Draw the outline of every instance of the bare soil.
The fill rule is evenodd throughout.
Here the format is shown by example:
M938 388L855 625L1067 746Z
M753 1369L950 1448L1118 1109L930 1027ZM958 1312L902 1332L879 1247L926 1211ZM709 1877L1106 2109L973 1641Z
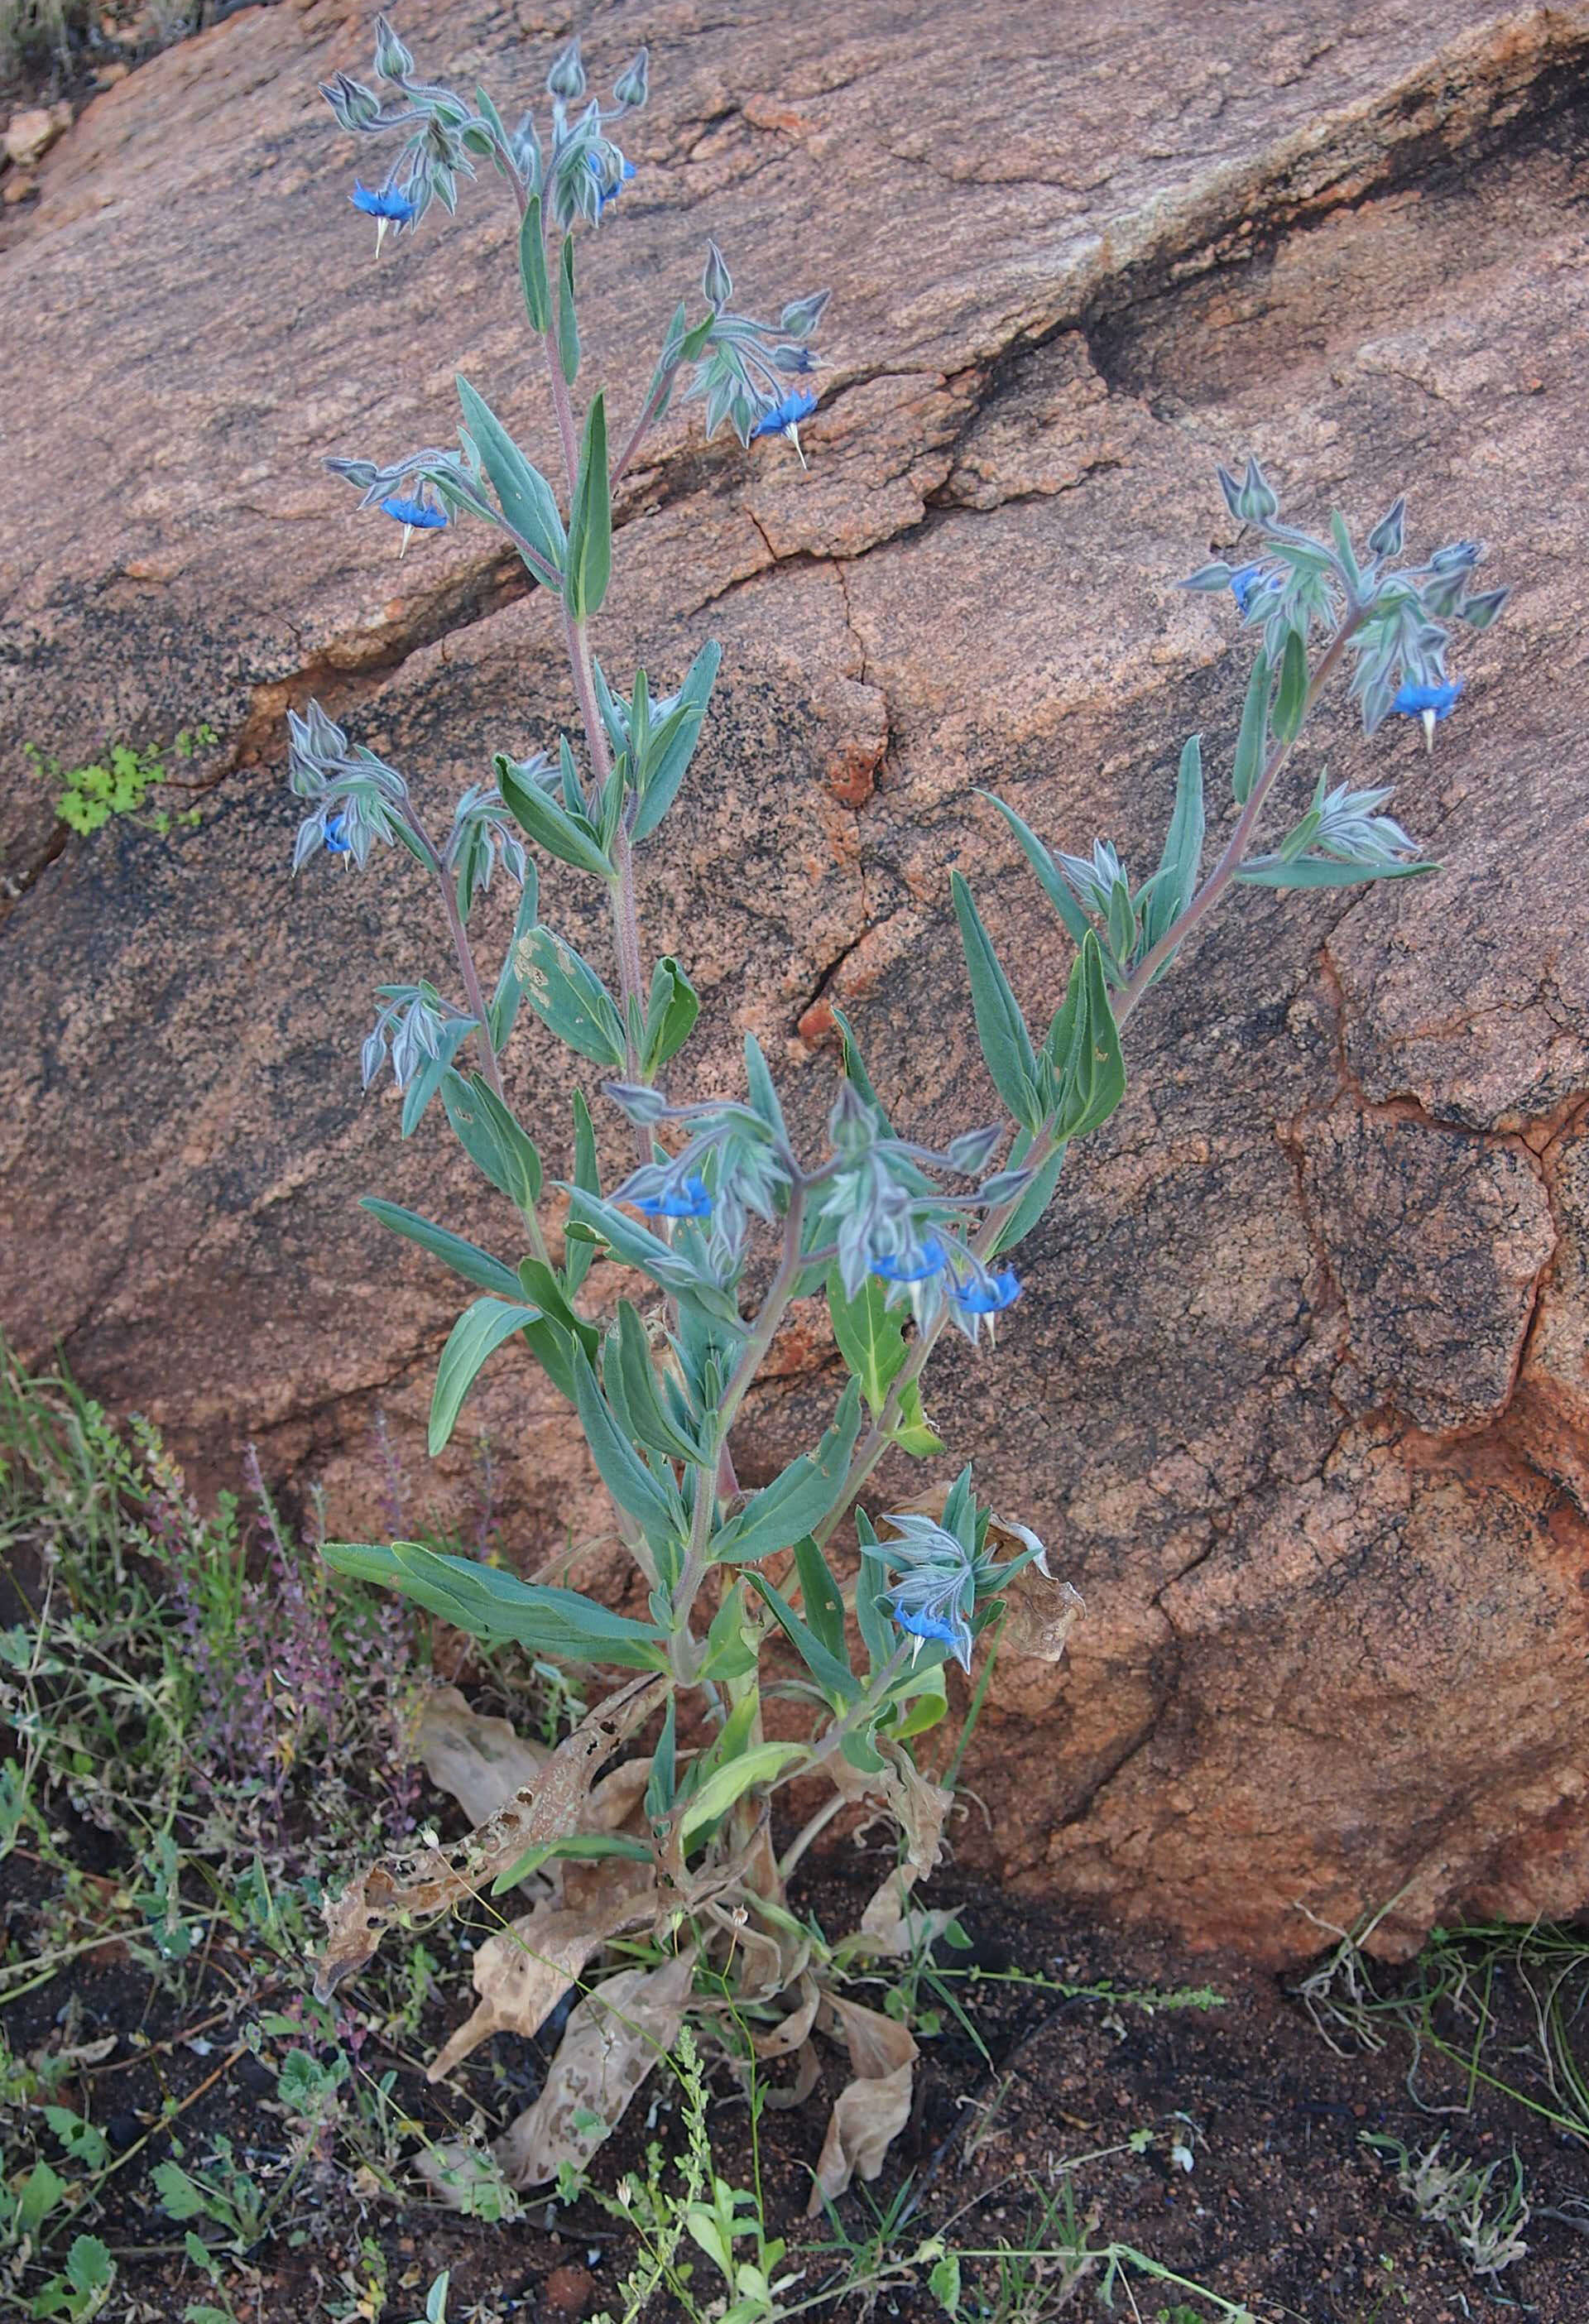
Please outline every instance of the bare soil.
M1022 2241L1076 2157L1071 2183L1092 2243L1124 2242L1274 2324L1467 2324L1498 2303L1540 2324L1583 2324L1589 2312L1589 2236L1570 2223L1575 2200L1589 2195L1589 2153L1508 2096L1480 2089L1470 2112L1430 2112L1466 2098L1460 2070L1425 2061L1411 2095L1409 2046L1398 2037L1376 2054L1335 2055L1280 1981L1238 1964L1055 1917L949 1879L940 1897L958 1903L973 1950L940 1956L966 2017L925 2043L914 2114L874 2187L845 2199L845 2224L864 2237L875 2210L908 2189L900 2246L934 2232L967 2249ZM206 2289L159 2209L149 2171L171 2148L161 2109L171 2107L190 2162L221 2132L265 2175L286 2146L272 2072L241 2043L241 2025L261 2007L291 2007L263 1987L240 2017L235 1997L258 1967L217 1947L179 2014L158 1980L112 1941L7 2010L13 2048L116 2035L115 2051L58 2095L99 2123L127 2164L110 2182L94 2227L118 2256L117 2314L175 2317ZM434 2273L451 2268L453 2317L488 2299L500 2315L581 2316L609 2301L632 2255L596 2205L530 2201L523 2219L503 2227L459 2220L416 2198L401 2206L357 2191L330 2163L307 2171L289 2222L230 2282L239 2324L340 2316L361 2236L378 2240L389 2269L388 2318L417 2315ZM1440 2229L1418 2225L1364 2132L1426 2147L1444 2130L1451 2148L1480 2163L1518 2153L1535 2209L1526 2259L1508 2269L1493 2294L1470 2273ZM463 2008L467 1931L458 1923L427 1937L441 1966L418 2034L397 2048L366 2037L358 2064L376 2075L393 2069L397 2103L434 2137L500 2122L531 2097L545 2061L537 2044L499 2035L447 2088L430 2089L419 2070ZM763 2113L761 2152L767 2211L793 2244L831 2238L802 2216L836 2072L804 2107ZM849 1925L870 1890L877 1867L850 1849L818 1865L803 1904L836 1928ZM751 2147L744 2104L725 2077L710 2120L720 2171L744 2182ZM673 2121L640 2103L603 2154L599 2177L610 2186ZM1496 1991L1499 2056L1515 2041L1519 2087L1528 2088L1530 2016L1523 1995ZM1184 2324L1213 2311L1189 2293L1137 2280L1137 2313ZM885 2294L879 2313L924 2322L944 2311L925 2288ZM1132 1995L1210 1987L1224 2006L1143 2008ZM806 2256L803 2293L849 2271L848 2260ZM1007 1978L1012 1970L1116 1995L1067 1997ZM1065 2305L1056 2272L1038 2305L1012 2312L1029 2324ZM848 2289L829 2313L858 2318L867 2300ZM966 2263L967 2318L972 2287L991 2288L992 2269ZM1139 2153L1125 2143L1144 2126L1156 2135ZM1096 2277L1068 2305L1086 2313Z

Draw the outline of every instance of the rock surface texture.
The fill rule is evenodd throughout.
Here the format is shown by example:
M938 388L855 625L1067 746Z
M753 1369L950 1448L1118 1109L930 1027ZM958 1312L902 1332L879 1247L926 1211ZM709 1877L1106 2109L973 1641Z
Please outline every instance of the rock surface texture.
M767 1042L808 1132L830 1093L829 1005L849 1009L895 1116L935 1140L985 1113L947 882L964 867L1034 1012L1062 991L1068 947L975 786L994 786L1057 844L1156 848L1186 732L1228 768L1243 664L1229 609L1175 585L1229 538L1211 464L1257 450L1307 522L1337 502L1364 526L1407 484L1418 542L1477 532L1518 594L1503 625L1462 649L1469 690L1430 760L1407 721L1365 745L1343 708L1308 745L1306 776L1399 780L1398 813L1446 863L1441 878L1368 892L1238 899L1132 1024L1128 1101L1070 1169L997 1355L947 1354L927 1403L999 1509L1039 1527L1089 1605L1065 1665L1002 1662L967 1773L982 1799L956 1843L1023 1885L1289 1960L1394 1899L1379 1941L1409 1943L1437 1913L1566 1913L1589 1900L1589 1157L1584 509L1589 483L1589 12L1406 0L1116 0L919 7L624 3L586 22L587 55L614 70L648 39L655 95L631 149L642 173L585 263L614 405L633 410L660 329L715 234L752 309L826 281L835 290L808 475L781 444L703 446L676 417L628 489L603 658L674 679L703 635L725 641L721 711L642 889L648 941L684 955L706 1001L695 1056L729 1088L744 1028ZM0 1047L1 1314L31 1354L56 1338L91 1389L155 1416L203 1480L229 1478L248 1436L273 1470L323 1480L341 1529L383 1526L373 1416L385 1414L417 1503L471 1493L470 1429L491 1432L506 1546L526 1570L604 1531L601 1499L550 1390L503 1359L472 1400L448 1468L425 1471L420 1426L456 1299L448 1279L356 1209L379 1190L494 1242L505 1225L439 1121L399 1148L391 1095L359 1101L356 1059L375 977L439 965L405 877L289 879L282 713L313 692L435 799L571 716L547 614L478 528L397 546L317 465L326 451L386 456L451 436L454 358L534 444L550 427L511 269L510 215L486 182L376 263L346 198L355 164L313 85L368 58L364 12L285 0L170 51L96 101L41 163L41 200L0 220L7 484L0 526L5 1042ZM199 829L69 837L21 755L31 740L73 763L114 737L155 744L204 717L223 737ZM564 16L428 0L399 14L421 65L502 98L538 85ZM835 1357L813 1324L750 1416L753 1474L832 1398ZM525 1120L567 1123L569 1073L544 1039L522 1038L508 1069ZM603 936L554 873L547 913L599 954Z

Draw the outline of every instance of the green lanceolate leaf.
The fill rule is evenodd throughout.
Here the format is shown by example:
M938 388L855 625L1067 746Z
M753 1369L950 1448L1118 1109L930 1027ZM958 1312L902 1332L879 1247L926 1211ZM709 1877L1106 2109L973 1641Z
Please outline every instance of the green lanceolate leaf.
M477 1074L467 1081L454 1072L447 1074L441 1086L442 1102L449 1121L460 1143L486 1178L526 1215L532 1213L543 1182L540 1154L512 1114Z
M616 1503L636 1519L654 1546L683 1532L683 1508L673 1488L663 1485L620 1431L597 1381L594 1369L581 1349L575 1355L576 1406L599 1473Z
M754 1035L746 1034L744 1047L747 1078L747 1093L751 1107L780 1143L787 1148L789 1140L786 1120L764 1055Z
M521 277L531 328L540 336L550 328L552 311L546 264L540 197L533 195L528 203L520 233L520 259Z
M622 1263L640 1268L668 1291L685 1292L699 1288L697 1272L688 1258L628 1217L614 1205L576 1187L570 1193L569 1217L605 1241Z
M840 1353L874 1416L882 1413L890 1386L905 1361L907 1350L901 1314L887 1305L882 1285L870 1274L854 1300L846 1296L836 1264L828 1272L826 1287L830 1315Z
M559 290L558 337L559 360L565 382L571 387L577 379L581 356L575 296L574 236L565 235L561 249Z
M518 971L516 949L519 940L534 927L538 916L539 872L533 862L527 862L525 881L521 894L513 936L506 950L493 1000L488 1006L489 1032L494 1051L499 1057L505 1048L516 1021L522 987Z
M802 1607L806 1620L825 1647L849 1670L849 1659L846 1646L843 1596L834 1574L815 1539L808 1535L794 1544L794 1557L799 1582Z
M656 1628L614 1613L577 1591L522 1582L499 1569L467 1559L438 1554L412 1542L383 1545L328 1543L322 1554L335 1569L362 1582L398 1590L456 1628L491 1643L519 1643L536 1654L642 1669L661 1669L666 1665L666 1640Z
M1283 890L1312 890L1351 886L1376 881L1425 875L1443 868L1435 861L1409 861L1373 864L1337 862L1321 858L1304 857L1291 862L1254 862L1241 869L1235 877L1245 884Z
M1159 867L1166 879L1155 912L1159 924L1146 933L1150 946L1173 924L1190 901L1197 888L1206 830L1206 821L1200 737L1193 734L1184 745L1178 769L1176 801Z
M887 1600L889 1579L882 1559L862 1555L855 1582L855 1607L857 1621L873 1674L889 1660L901 1635L894 1625ZM855 1515L857 1538L863 1548L876 1545L877 1536L864 1510L857 1508Z
M489 1893L494 1896L506 1894L544 1864L554 1859L586 1861L619 1858L635 1861L651 1861L652 1850L645 1842L621 1833L580 1833L535 1844L496 1877Z
M1125 1089L1125 1072L1118 1034L1110 1003L1101 950L1091 931L1071 971L1066 1001L1054 1019L1043 1049L1055 1095L1054 1135L1062 1140L1079 1136L1100 1125L1118 1105Z
M1041 1219L1051 1201L1064 1162L1066 1148L1061 1143L1038 1170L1023 1192L1012 1217L1000 1233L995 1248L997 1256L1014 1249ZM1030 1152L1031 1141L1023 1132L1012 1148L1007 1167L1019 1167Z
M390 1230L411 1240L476 1286L516 1305L520 1293L519 1280L512 1269L475 1244L397 1204L378 1197L362 1197L361 1206Z
M789 1742L766 1742L750 1747L736 1758L709 1775L691 1800L681 1819L680 1838L686 1846L702 1831L727 1811L753 1784L771 1783L795 1760L808 1756L808 1746Z
M617 1008L599 977L576 951L542 923L522 941L527 964L523 987L531 1007L554 1034L581 1056L610 1070L623 1070L625 1057L624 1033Z
M599 1327L578 1314L572 1307L566 1285L552 1268L531 1257L521 1260L518 1273L526 1297L541 1310L545 1318L578 1341L593 1361L603 1338Z
M670 718L650 733L646 761L637 767L635 779L640 798L632 837L637 844L654 832L675 798L695 752L721 659L721 649L716 641L708 641L694 657Z
M1245 805L1264 761L1268 729L1270 665L1267 654L1261 650L1255 659L1245 696L1233 770L1233 794L1238 805Z
M508 524L540 560L540 568L527 557L538 576L554 586L561 574L566 544L560 514L547 480L531 464L478 393L460 374L456 382L468 432L474 441Z
M677 1695L670 1692L662 1729L652 1753L644 1801L646 1818L652 1823L660 1822L671 1808L677 1791L677 1763L676 1744Z
M539 1320L539 1310L492 1296L476 1299L459 1318L448 1338L439 1361L430 1418L428 1452L434 1459L449 1441L464 1397L488 1358L511 1337Z
M1330 525L1333 539L1346 575L1348 586L1354 594L1360 588L1362 575L1352 543L1348 528L1339 512L1331 510Z
M725 1596L709 1628L699 1677L728 1682L747 1676L757 1668L756 1627L748 1617L745 1590L737 1578Z
M799 1456L769 1485L759 1491L713 1537L710 1546L713 1557L750 1563L788 1546L822 1522L841 1490L860 1430L862 1406L858 1385L852 1380L842 1395L833 1424L813 1454Z
M647 1082L685 1046L699 1011L699 998L677 960L669 954L659 959L652 973L647 1013L640 1046L642 1071Z
M759 1593L829 1701L838 1707L855 1699L861 1690L847 1664L825 1645L814 1628L796 1612L780 1591L760 1572L749 1572L744 1579Z
M967 884L957 872L951 876L952 891L969 974L975 1022L983 1054L997 1091L1017 1120L1034 1129L1042 1117L1037 1093L1037 1062L1021 1013L982 922Z
M1308 670L1306 641L1300 632L1293 628L1287 632L1271 722L1277 742L1289 744L1300 730L1306 710L1308 687Z
M501 753L494 762L504 803L522 829L550 853L577 868L609 880L614 876L614 866L601 846L599 835L581 809L570 812L537 784L522 781L514 771L513 762Z
M1086 914L1067 884L1049 850L1013 809L993 793L984 790L978 794L988 800L1003 817L1060 919L1078 946L1091 926Z
M915 1458L932 1458L946 1450L942 1442L927 1420L923 1406L919 1381L912 1380L906 1385L900 1398L896 1420L889 1432L889 1440Z
M705 1457L702 1447L679 1425L664 1404L651 1360L649 1339L638 1313L628 1301L620 1301L615 1335L610 1340L603 1374L611 1392L613 1370L617 1370L623 1401L637 1442L665 1458L700 1465Z
M572 1103L574 1135L572 1184L583 1194L599 1198L599 1174L596 1135L589 1108L582 1091L575 1090ZM591 1242L574 1240L566 1243L564 1270L569 1299L577 1295L594 1260L595 1250Z
M574 495L568 531L565 596L569 613L577 622L598 613L607 588L611 568L611 512L604 393L598 392L592 401L587 420L578 478Z

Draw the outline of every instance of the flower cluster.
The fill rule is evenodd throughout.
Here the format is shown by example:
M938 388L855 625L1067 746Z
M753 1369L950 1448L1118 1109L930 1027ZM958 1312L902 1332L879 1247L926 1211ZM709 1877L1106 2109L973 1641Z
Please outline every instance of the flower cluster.
M1333 520L1331 541L1317 539L1280 521L1278 494L1254 457L1240 480L1222 466L1218 475L1228 511L1236 522L1258 529L1263 553L1235 567L1219 560L1199 568L1185 584L1189 589L1231 591L1245 623L1261 629L1270 659L1278 663L1289 635L1333 629L1348 606L1360 614L1349 644L1354 662L1350 689L1360 704L1364 732L1372 734L1390 713L1419 717L1431 743L1435 723L1450 714L1461 685L1446 679L1447 622L1455 618L1483 631L1499 616L1510 593L1506 588L1474 592L1468 583L1483 555L1482 545L1467 540L1442 547L1421 567L1397 567L1405 536L1406 498L1400 495L1368 536L1365 557L1359 560L1339 520Z
M709 244L701 288L712 314L702 356L685 400L704 398L706 432L710 438L726 420L745 445L759 438L781 434L799 451L799 426L817 410L816 392L790 385L792 380L813 374L818 362L809 344L819 324L830 294L822 290L785 305L775 326L738 313L732 309L733 278L716 242Z
M898 1511L883 1518L891 1536L879 1539L866 1527L861 1542L863 1555L897 1572L889 1590L888 1604L894 1621L913 1639L913 1657L926 1641L944 1644L963 1669L969 1670L974 1635L973 1619L977 1603L998 1596L1024 1567L1032 1565L1050 1579L1044 1545L1030 1528L993 1520L972 1500L968 1468L945 1498L941 1519L919 1510ZM1017 1538L1022 1546L1013 1557L999 1561L987 1546L995 1523L1001 1534Z
M319 851L350 857L362 870L375 841L402 844L422 861L429 861L411 824L408 787L402 777L363 745L350 745L346 733L313 701L301 713L289 712L289 780L294 794L313 805L299 826L291 862L296 872Z

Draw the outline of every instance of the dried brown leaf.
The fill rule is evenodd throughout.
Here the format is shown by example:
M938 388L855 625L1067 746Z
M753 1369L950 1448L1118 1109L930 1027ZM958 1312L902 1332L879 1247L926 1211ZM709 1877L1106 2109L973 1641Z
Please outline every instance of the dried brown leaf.
M426 1700L416 1736L417 1755L432 1782L457 1800L474 1826L481 1824L517 1792L532 1784L550 1757L550 1747L521 1738L507 1719L485 1717L473 1711L458 1688L436 1689Z
M832 2109L807 2211L808 2218L818 2216L826 2200L835 2199L847 2189L855 2174L868 2181L878 2177L889 2145L910 2118L912 2093L912 2068L908 2062L878 2079L855 2079L840 2091Z
M877 2177L890 2143L910 2118L916 2043L905 2025L834 1994L825 1996L818 2019L824 2031L842 2036L848 2047L854 2075L835 2101L818 2163L807 2217L817 2217L826 2200L845 2192L855 2174L868 2181Z
M677 2041L694 1975L694 1951L685 1951L654 1969L622 1970L585 1996L573 2011L540 2094L493 2146L508 2184L521 2190L550 2182L564 2162L582 2167L614 2128L650 2072Z
M601 1703L558 1746L536 1778L457 1844L389 1856L353 1880L325 1909L328 1934L314 1982L317 1997L326 2000L343 1978L368 1963L384 1932L400 1917L411 1922L427 1922L488 1883L531 1848L582 1830L596 1770L646 1719L664 1682L659 1674L636 1677Z
M1012 1652L1045 1662L1057 1663L1062 1659L1069 1633L1086 1609L1080 1594L1068 1583L1044 1576L1032 1565L1019 1573L1003 1594L1007 1609L1001 1645Z
M897 1748L888 1752L888 1766L871 1779L873 1788L882 1793L904 1837L906 1860L889 1874L867 1904L858 1928L873 1951L892 1955L907 1953L919 1938L922 1921L937 1922L937 1934L953 1915L940 1911L929 1915L909 1914L910 1893L918 1878L930 1872L940 1859L944 1827L953 1794L922 1775L907 1752Z
M599 1947L622 1931L646 1925L655 1912L655 1890L644 1867L626 1861L632 1886L628 1896L613 1896L600 1912L573 1912L545 1901L485 1941L475 1954L472 1975L480 2000L470 2016L456 2030L427 2070L430 2081L439 2081L499 2030L532 2037ZM637 1875L646 1877L647 1886L637 1890L633 1885Z

